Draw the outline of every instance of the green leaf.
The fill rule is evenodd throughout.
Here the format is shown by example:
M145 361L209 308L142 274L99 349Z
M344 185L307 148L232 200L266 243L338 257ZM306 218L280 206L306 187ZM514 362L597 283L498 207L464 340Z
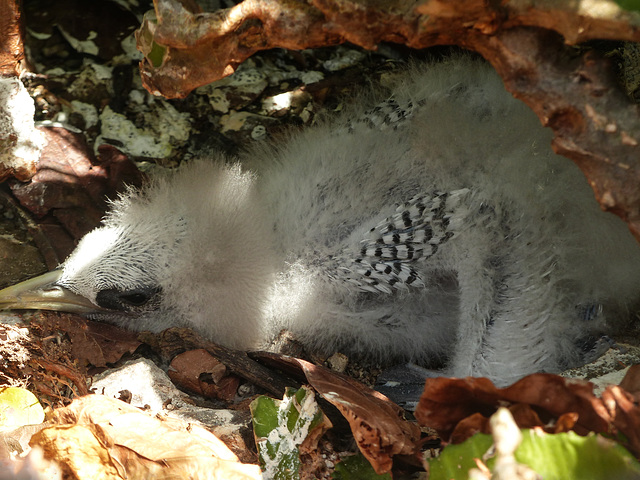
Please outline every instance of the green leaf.
M162 66L167 49L163 46L159 44L154 41L152 41L151 45L151 49L148 54L147 57L150 62L154 68L158 68L158 67Z
M640 0L614 0L622 9L630 11L640 11Z
M331 478L334 480L391 480L392 478L391 473L380 474L382 475L377 474L371 465L362 454L359 453L355 455L347 457L337 464Z
M639 478L640 474L640 465L626 449L613 441L600 435L592 434L585 437L580 436L573 432L551 435L538 433L534 430L523 430L523 441L515 455L517 461L527 464L545 479L557 479L578 478L582 480L598 480Z
M282 401L277 400L264 396L259 397L251 403L250 407L260 464L263 471L263 478L268 479L282 480L299 478L300 464L300 445L312 438L320 438L316 429L326 429L330 424L316 403L313 391L305 387L297 390L288 388Z
M447 480L451 479L460 480L464 480L468 479L468 473L470 469L478 467L473 458L478 458L482 459L485 454L491 447L493 443L493 439L491 435L483 434L477 434L460 444L447 446L443 449L442 453L439 457L429 460L430 472L430 480Z
M0 428L16 428L24 425L39 424L44 421L44 411L37 398L30 391L16 387L0 387Z
M583 437L572 432L559 434L545 434L526 429L522 430L523 441L514 454L517 461L530 467L546 480L559 480L569 479L592 480L627 479L640 477L640 464L626 449L614 442L600 435L593 434ZM482 459L493 443L491 435L478 434L459 445L451 445L444 448L440 457L430 460L430 480L467 480L469 469L477 467L474 458L480 458L492 471L495 458Z

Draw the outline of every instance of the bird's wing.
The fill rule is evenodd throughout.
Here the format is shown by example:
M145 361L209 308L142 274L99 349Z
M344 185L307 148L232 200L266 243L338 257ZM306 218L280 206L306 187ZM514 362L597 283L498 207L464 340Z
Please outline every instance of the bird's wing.
M352 132L357 129L360 125L372 130L384 130L388 128L396 129L408 124L408 122L413 116L418 107L422 106L425 102L417 102L417 106L412 100L408 100L401 102L393 97L391 97L379 103L356 118L347 122L347 131Z
M438 252L439 247L457 234L463 226L468 209L466 200L470 194L470 189L461 189L448 192L438 192L428 195L420 195L397 207L396 212L371 228L361 243L360 252L350 252L337 257L329 276L363 292L391 293L395 290L424 286L424 282L416 268L417 262L423 262Z

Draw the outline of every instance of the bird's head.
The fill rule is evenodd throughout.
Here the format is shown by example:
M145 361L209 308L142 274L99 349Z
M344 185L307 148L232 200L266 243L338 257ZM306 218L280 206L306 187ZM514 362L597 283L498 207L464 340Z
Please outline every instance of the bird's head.
M170 326L191 326L213 340L234 347L253 348L261 336L261 317L273 267L270 255L270 228L258 202L254 202L254 177L238 167L213 164L195 164L171 178L157 181L141 192L131 190L114 203L102 226L84 236L74 251L57 270L0 291L0 309L37 309L75 312L137 330L159 331Z

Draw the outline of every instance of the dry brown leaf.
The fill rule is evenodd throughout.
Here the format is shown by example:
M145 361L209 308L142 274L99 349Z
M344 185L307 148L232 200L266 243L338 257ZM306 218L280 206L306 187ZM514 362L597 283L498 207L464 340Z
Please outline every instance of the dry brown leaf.
M624 437L624 444L636 457L640 457L640 409L633 395L625 391L620 386L608 386L602 393L601 400L608 410L610 415L610 421L615 427L612 433L620 432Z
M106 323L89 321L79 315L71 314L53 314L48 317L55 324L57 329L67 334L71 340L73 357L83 364L88 364L98 367L104 367L121 359L125 353L133 353L141 343L137 338L136 333Z
M486 378L449 379L445 378L428 379L415 414L420 424L436 429L445 442L458 443L477 432L488 432L487 419L501 406L508 406L520 428L530 428L538 426L551 433L565 432L571 430L582 435L592 432L614 435L621 434L625 440L623 444L636 455L640 455L640 409L633 395L617 386L607 386L600 399L593 394L593 385L589 382L547 374L534 374L524 378L507 388L498 389Z
M568 432L573 430L576 423L577 423L579 416L576 412L569 412L568 413L562 414L557 420L554 428L552 433L563 433Z
M153 416L123 402L101 395L90 395L75 400L70 406L53 411L52 426L41 431L32 438L31 446L40 445L44 450L47 458L56 461L78 478L143 478L166 479L185 478L200 479L262 479L258 465L241 464L233 453L218 439L204 428L179 420Z
M450 436L450 442L454 444L461 443L472 436L477 433L492 434L491 427L489 423L489 418L479 413L475 413L459 421ZM541 427L545 425L536 412L529 404L517 403L507 407L519 428L526 428ZM560 419L553 425L554 433L571 430L577 418L577 414L566 414L569 416L560 416L564 420L560 424ZM570 421L576 416L572 424Z
M380 393L367 387L347 376L296 358L271 355L270 360L275 363L282 363L302 369L310 385L326 400L335 406L347 420L360 450L378 474L390 471L392 464L392 457L396 455L412 455L419 451L420 430L417 425L404 419L402 409Z
M626 391L637 396L640 395L640 365L632 365L628 370L621 382L619 386Z
M593 395L593 385L589 382L565 378L550 374L532 374L501 390L486 378L447 379L443 378L427 379L423 393L416 411L416 417L420 423L436 429L445 441L450 441L451 434L462 419L477 412L488 418L499 406L525 404L532 407L543 425L567 412L577 413L579 417L573 429L580 434L585 434L590 431L605 432L610 431L610 416L601 401ZM524 428L533 426L532 421L524 421ZM516 421L523 419L516 417Z
M123 478L123 471L109 453L109 446L103 444L94 425L63 425L44 429L34 435L29 445L41 447L47 459L58 463L67 474L71 474L75 478L110 479Z
M491 432L488 418L479 413L474 413L460 420L455 426L450 436L449 441L454 444L460 443L478 433L483 433L487 434Z
M206 397L222 399L228 401L233 400L240 382L239 377L228 374L226 366L204 349L197 349L185 352L176 356L171 362L170 369L168 373L173 383L180 387Z

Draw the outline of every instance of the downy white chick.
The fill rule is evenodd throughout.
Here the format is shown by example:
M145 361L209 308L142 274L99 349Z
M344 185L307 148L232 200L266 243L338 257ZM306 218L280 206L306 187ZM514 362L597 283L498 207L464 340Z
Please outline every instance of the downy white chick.
M312 350L339 351L385 361L445 362L447 374L487 376L503 385L534 371L554 371L583 362L596 350L600 335L629 318L629 309L640 293L640 250L621 220L600 210L583 175L571 161L551 153L550 136L530 110L506 92L500 79L485 63L459 58L417 68L401 76L391 98L378 103L363 99L342 117L251 149L236 159L215 158L186 165L171 178L160 178L141 191L131 191L115 203L101 227L88 234L58 270L1 292L5 308L44 308L77 311L136 330L159 331L171 326L189 326L220 344L241 349L258 349L285 327Z

